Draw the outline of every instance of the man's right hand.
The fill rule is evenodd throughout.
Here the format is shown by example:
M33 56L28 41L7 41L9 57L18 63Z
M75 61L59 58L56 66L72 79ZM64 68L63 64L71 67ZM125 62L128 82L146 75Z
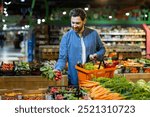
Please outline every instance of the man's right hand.
M89 59L92 60L98 59L97 58L97 54L96 53L94 54L89 55Z

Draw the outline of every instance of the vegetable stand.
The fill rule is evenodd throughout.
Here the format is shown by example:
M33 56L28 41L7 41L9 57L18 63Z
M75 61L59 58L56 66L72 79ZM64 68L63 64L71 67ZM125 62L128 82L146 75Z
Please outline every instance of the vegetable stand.
M19 88L32 90L31 89L47 88L49 86L68 86L68 80L66 75L63 75L63 78L57 81L53 80L49 80L45 78L44 78L41 76L0 76L0 89L17 89Z

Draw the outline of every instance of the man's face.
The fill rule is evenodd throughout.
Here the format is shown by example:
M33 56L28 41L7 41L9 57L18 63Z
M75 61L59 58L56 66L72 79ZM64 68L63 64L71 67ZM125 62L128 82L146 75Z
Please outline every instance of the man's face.
M83 28L85 23L85 19L83 22L79 16L76 17L71 17L71 24L72 28L75 32L80 33L80 32Z

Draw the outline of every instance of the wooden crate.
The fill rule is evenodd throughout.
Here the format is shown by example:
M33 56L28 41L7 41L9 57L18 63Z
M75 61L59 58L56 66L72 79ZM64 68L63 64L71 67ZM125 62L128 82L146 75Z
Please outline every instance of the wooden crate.
M61 80L57 81L53 80L49 80L45 78L44 78L41 76L0 76L0 89L20 89L18 88L30 90L42 88L48 88L48 86L68 86L68 80L66 75L63 75L63 78Z

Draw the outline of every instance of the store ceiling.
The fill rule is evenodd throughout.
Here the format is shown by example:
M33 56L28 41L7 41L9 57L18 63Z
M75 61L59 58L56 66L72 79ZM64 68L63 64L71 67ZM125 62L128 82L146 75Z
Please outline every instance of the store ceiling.
M81 7L83 8L87 6L91 8L105 8L110 7L119 10L119 11L125 9L133 8L137 7L142 8L150 8L150 0L24 0L24 2L21 2L21 0L6 0L1 0L1 6L6 7L7 9L8 15L11 16L17 15L22 17L24 16L28 16L32 14L30 14L31 10L33 11L32 16L35 18L41 18L45 17L46 13L46 6L45 2L47 3L49 11L48 13L50 14L52 9L57 8L70 8ZM32 10L31 7L34 6L34 7ZM35 1L35 4L32 3ZM10 5L9 3L11 1ZM13 17L12 20L14 19ZM17 19L16 17L15 20ZM9 19L11 19L10 17ZM4 13L3 14L4 16Z
M59 8L64 7L68 8L81 7L89 6L93 8L102 7L110 7L118 9L121 9L131 7L138 7L136 6L143 7L149 7L150 9L150 0L35 0L35 4L33 11L34 15L40 15L40 16L44 15L45 11L45 1L47 1L49 9L50 10L54 8ZM21 0L1 0L4 7L6 6L8 9L9 16L10 15L22 15L29 14L29 13L31 10L32 3L34 0L26 0L23 2L21 2ZM11 3L10 5L6 5L5 3L9 3L9 1L11 1Z

